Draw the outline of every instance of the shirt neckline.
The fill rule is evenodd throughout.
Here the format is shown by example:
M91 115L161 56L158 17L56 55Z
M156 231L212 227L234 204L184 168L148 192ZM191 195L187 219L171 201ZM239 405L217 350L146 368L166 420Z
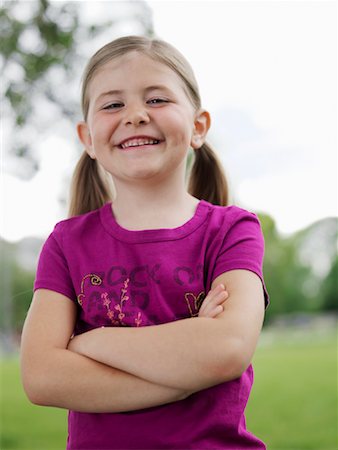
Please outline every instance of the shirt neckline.
M139 243L174 240L183 238L190 234L200 227L204 223L208 216L210 211L210 204L204 200L200 200L197 206L193 217L179 227L173 228L167 228L140 230L129 230L124 228L117 223L112 210L112 202L105 204L100 210L100 216L101 222L106 231L115 238L121 241L132 243Z

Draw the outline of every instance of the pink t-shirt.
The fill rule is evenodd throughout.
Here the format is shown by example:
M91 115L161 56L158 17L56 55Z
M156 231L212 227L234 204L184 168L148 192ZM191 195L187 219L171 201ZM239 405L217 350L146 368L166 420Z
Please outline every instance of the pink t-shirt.
M224 272L235 269L246 269L255 273L262 279L262 264L264 244L260 225L255 215L235 206L224 207L216 206L202 200L198 204L194 217L179 228L136 231L125 230L115 221L110 203L97 210L58 223L42 249L34 287L49 289L65 295L77 304L79 313L75 333L81 333L100 326L139 327L160 324L191 317L196 317L200 306L214 279ZM240 378L200 391L181 401L161 406L135 411L108 414L69 412L69 424L68 449L100 450L105 449L195 449L215 450L266 449L265 445L246 429L244 413L253 381L253 371L251 365ZM269 297L264 288L266 304Z

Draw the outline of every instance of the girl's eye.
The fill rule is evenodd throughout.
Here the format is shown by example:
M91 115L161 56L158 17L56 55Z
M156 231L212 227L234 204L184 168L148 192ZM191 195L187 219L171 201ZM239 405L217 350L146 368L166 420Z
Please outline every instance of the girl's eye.
M168 103L168 100L167 100L163 98L153 98L155 99L151 99L146 102L149 104L155 104Z
M104 110L110 110L119 108L123 106L123 103L118 102L115 102L111 103L107 105L102 108Z

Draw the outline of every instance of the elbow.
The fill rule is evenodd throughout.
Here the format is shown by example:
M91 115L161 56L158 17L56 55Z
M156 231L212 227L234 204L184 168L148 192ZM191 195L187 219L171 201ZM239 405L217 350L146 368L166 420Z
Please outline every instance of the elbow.
M241 377L243 373L247 370L251 362L251 359L239 356L235 359L234 364L234 375L232 379L236 379Z
M24 373L22 376L22 383L24 391L28 399L32 404L40 406L47 406L46 399L44 394L45 390L43 384L38 381L33 377Z
M25 387L24 391L25 389L26 396L30 402L31 403L38 406L47 406L43 400L42 399L42 398L37 391L34 391L30 389L26 389Z
M219 375L223 382L230 381L241 377L241 376L247 369L251 362L252 356L251 352L249 351L247 347L241 339L234 339L227 344L227 348L226 352L222 352L227 355L221 359L221 364L219 364L220 371Z
M49 390L46 382L47 378L42 369L42 367L36 369L32 367L27 367L24 365L22 365L21 370L21 378L23 389L29 401L34 404L40 406L51 406L49 401L48 394Z

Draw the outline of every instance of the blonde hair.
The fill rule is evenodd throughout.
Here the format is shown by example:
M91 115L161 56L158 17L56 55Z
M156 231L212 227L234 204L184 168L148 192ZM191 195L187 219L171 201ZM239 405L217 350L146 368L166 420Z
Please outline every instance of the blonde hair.
M183 80L186 93L196 111L201 107L201 101L198 86L191 66L180 52L171 45L162 40L149 38L141 36L127 36L115 40L107 44L95 53L89 61L84 71L82 89L82 108L84 120L87 120L89 105L89 99L88 92L90 83L97 71L108 62L129 52L137 51L171 68ZM112 200L114 195L111 181L96 161L92 159L84 152L76 166L72 181L69 216L79 215L101 207L106 203ZM194 161L191 167L188 184L188 192L197 198L206 200L211 203L226 206L228 202L228 187L223 169L216 155L208 143L204 143L195 153Z

